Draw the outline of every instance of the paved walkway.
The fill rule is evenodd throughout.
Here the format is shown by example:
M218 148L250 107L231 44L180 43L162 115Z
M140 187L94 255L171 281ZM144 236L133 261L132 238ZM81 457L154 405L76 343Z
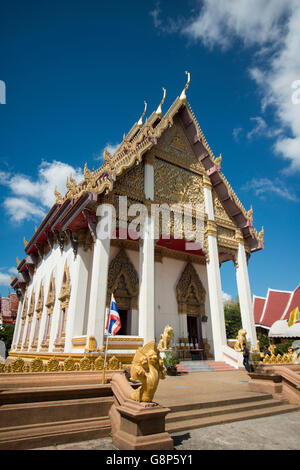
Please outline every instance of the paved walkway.
M212 426L173 434L175 449L182 450L300 450L300 411L284 414ZM185 402L196 403L243 397L254 395L248 389L248 374L242 370L235 371L219 372L214 373L210 372L195 373L172 377L168 377L160 382L155 398L157 402L164 406ZM43 448L47 450L116 450L112 444L111 437L70 444L60 445Z

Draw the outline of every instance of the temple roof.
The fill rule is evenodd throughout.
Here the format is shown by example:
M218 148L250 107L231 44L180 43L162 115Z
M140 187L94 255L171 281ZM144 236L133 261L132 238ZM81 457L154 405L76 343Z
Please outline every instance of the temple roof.
M38 254L41 247L47 242L51 247L51 238L52 234L67 230L76 231L87 226L91 227L95 220L95 213L94 208L99 197L112 191L115 181L130 168L141 163L145 154L156 145L157 141L166 129L172 127L175 114L180 116L187 137L197 159L202 163L204 170L224 208L241 232L252 253L264 248L264 230L258 233L253 226L253 209L246 211L221 170L221 156L215 157L208 143L186 98L186 91L190 82L190 76L187 72L188 80L180 96L176 98L166 113L162 115L162 106L166 94L164 89L163 98L156 111L143 121L146 110L146 106L141 117L123 137L123 141L113 155L104 149L104 163L95 171L89 170L86 163L84 169L84 180L78 183L70 176L66 182L67 191L65 195L61 195L55 187L56 202L50 210L28 243L24 239L26 256ZM11 284L12 288L17 285L17 278ZM18 267L24 266L24 259Z
M266 298L254 296L253 301L253 310L255 325L269 329L274 323L280 320L288 320L292 310L297 307L300 309L300 285L293 291L283 291L271 289L268 289L268 293Z

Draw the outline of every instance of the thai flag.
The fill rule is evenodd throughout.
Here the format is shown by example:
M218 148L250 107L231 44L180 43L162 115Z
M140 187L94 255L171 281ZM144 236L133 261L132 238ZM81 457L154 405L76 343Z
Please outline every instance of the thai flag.
M106 325L106 329L109 335L113 335L114 336L119 331L121 327L121 323L115 299L113 294L112 293L111 300L110 308L109 312Z

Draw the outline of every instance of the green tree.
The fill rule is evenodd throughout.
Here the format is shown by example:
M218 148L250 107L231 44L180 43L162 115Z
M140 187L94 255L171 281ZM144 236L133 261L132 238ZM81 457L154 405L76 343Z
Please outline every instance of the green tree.
M238 333L238 332L242 327L242 326L239 301L238 300L234 301L230 301L226 303L225 302L224 309L225 321L226 335L228 339L235 339Z
M11 324L4 324L0 326L0 340L2 340L5 344L7 352L10 349L13 338L14 328L15 325Z

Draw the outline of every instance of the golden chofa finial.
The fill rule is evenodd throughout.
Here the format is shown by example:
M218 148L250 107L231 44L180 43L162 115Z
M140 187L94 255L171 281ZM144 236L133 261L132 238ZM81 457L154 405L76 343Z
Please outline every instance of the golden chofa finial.
M56 203L58 204L62 204L63 200L63 198L61 194L57 191L57 187L55 185L54 194L56 198Z
M166 95L166 90L165 88L161 88L163 89L163 97L156 111L156 115L160 118L162 117L162 104L164 103Z
M180 100L183 102L186 102L186 91L190 83L190 73L186 71L184 72L188 75L188 79L186 84L180 96Z
M252 221L253 219L253 209L251 204L250 209L247 213L247 216L248 220Z
M262 229L259 233L258 236L258 240L263 243L264 243L264 228L262 225Z
M10 273L11 283L14 279L14 276L11 274Z
M143 118L145 115L147 109L147 105L146 101L144 101L144 105L145 105L144 111L140 118L138 122L138 126L140 129L143 125Z
M17 255L16 259L17 267L20 263L20 259L19 261L18 257Z
M221 166L222 158L222 154L219 154L221 155L217 158L216 158L214 162L216 166L220 168Z
M25 235L23 240L25 248L26 248L26 247L28 243L25 238Z

